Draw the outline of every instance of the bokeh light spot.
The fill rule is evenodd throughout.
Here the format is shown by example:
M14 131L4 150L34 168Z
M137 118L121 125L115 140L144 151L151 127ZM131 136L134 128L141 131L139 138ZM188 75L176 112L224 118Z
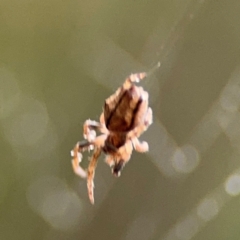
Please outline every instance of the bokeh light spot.
M215 199L211 198L206 198L198 205L197 209L197 213L200 218L205 221L209 221L210 220L217 215L219 211L219 207L217 201Z
M43 218L53 226L54 228L59 229L66 230L70 229L75 226L78 222L79 214L81 210L81 203L76 194L75 194L64 188L63 190L58 191L54 191L48 195L46 197L43 201L43 203L42 208L40 212Z
M197 232L199 228L199 224L197 220L197 218L191 215L189 216L178 224L176 227L175 232L176 230L176 235L178 238L179 239L184 240L188 240L192 238Z
M223 109L229 112L236 112L240 103L240 87L236 84L231 84L227 85L223 92L223 93L220 98L220 103Z
M225 185L225 190L229 195L234 196L238 196L236 195L240 194L240 175L238 174L234 174L232 175L226 180Z
M177 172L184 173L189 173L191 172L198 166L199 162L199 155L197 150L191 145L184 145L184 146L180 148L176 148L175 152L173 154L172 160L172 164L174 168Z
M141 216L135 219L129 226L127 234L121 239L128 240L136 239L141 240L150 239L152 236L156 228L156 220L152 218L154 217L148 216L146 216L146 214L143 216Z
M61 180L57 178L52 176L48 177L43 177L32 182L27 191L27 196L28 202L32 209L36 212L47 222L55 229L65 230L69 230L73 229L79 225L80 217L83 209L83 205L77 195L69 189L67 187Z
M49 120L48 115L46 108L44 104L34 99L30 98L25 98L24 101L25 108L16 116L12 120L5 124L5 134L10 143L15 146L25 146L23 145L31 146L37 143L44 135L46 131Z

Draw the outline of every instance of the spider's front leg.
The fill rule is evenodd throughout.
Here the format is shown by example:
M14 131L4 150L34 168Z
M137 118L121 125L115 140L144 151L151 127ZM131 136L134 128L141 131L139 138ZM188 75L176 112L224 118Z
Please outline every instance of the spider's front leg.
M84 138L88 140L90 142L94 141L96 137L96 130L101 131L99 132L107 134L107 130L105 126L102 122L102 114L100 118L101 123L97 122L98 121L90 120L91 119L86 120L83 126L83 134Z
M127 138L130 139L134 139L132 138L136 137L138 138L142 133L148 129L148 128L152 123L152 109L149 107L147 110L147 111L143 120L142 119L142 123L141 121L138 126L137 126L131 131L127 134Z
M148 129L148 128L152 123L152 109L150 108L148 108L145 116L143 121L135 128L130 132L128 133L127 138L131 140L135 150L139 152L147 152L149 149L148 143L144 141L142 142L139 141L138 136L139 138L141 134Z
M88 192L89 198L91 203L94 204L94 190L93 192L94 186L94 182L93 182L95 174L95 170L97 165L97 161L101 153L103 147L105 143L107 136L103 134L94 139L96 140L94 140L92 143L93 144L95 149L91 158L90 161L87 172L88 172L87 181Z
M144 72L140 73L137 73L129 75L126 79L123 85L124 90L126 90L130 88L133 84L135 82L139 82L139 81L144 79L144 78L148 75Z
M125 161L123 159L119 158L120 159L114 158L116 156L108 155L105 160L105 162L109 165L112 170L112 174L117 177L119 177L121 173L121 171L125 164Z
M85 170L79 165L82 160L82 155L81 153L87 150L87 149L93 144L89 142L85 140L86 141L77 142L74 148L71 152L71 156L73 157L72 162L72 167L75 174L83 178L86 178L87 176L87 174Z
M94 193L93 188L94 190L94 184L93 180L95 175L95 170L97 165L97 161L101 153L101 148L96 147L90 161L88 168L88 173L87 182L88 192L89 198L91 203L94 204Z
M121 175L121 171L125 165L130 159L132 153L133 147L131 140L127 140L124 145L119 148L115 156L113 156L114 164L111 164L113 176L114 174L117 178L118 177Z
M94 141L90 142L86 140L77 143L74 148L71 152L71 156L73 157L72 162L73 172L74 170L75 174L83 178L87 178L87 182L89 198L92 204L94 204L94 195L93 191L94 185L93 181L95 173L95 169L97 164L98 157L100 156L102 149L105 143L107 136L103 134L97 137L96 137ZM95 149L91 158L90 161L87 172L78 164L82 161L82 155L81 153L89 149L89 147L94 148L96 148Z
M132 140L132 142L134 149L138 152L142 153L144 152L148 152L149 148L149 146L147 142L145 141L140 142L138 138L136 137L135 136Z

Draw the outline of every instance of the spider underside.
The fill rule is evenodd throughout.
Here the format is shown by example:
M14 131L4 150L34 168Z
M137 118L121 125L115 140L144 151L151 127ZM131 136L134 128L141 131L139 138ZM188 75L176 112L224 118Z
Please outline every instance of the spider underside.
M73 171L79 176L83 178L87 178L88 195L92 204L94 204L94 191L93 193L94 184L93 180L94 178L96 165L101 152L105 153L106 157L105 161L112 169L112 171L115 176L119 176L123 167L130 159L133 148L139 152L144 152L148 151L148 143L144 141L140 142L138 138L149 126L152 122L152 109L148 105L148 93L141 87L133 83L138 82L146 77L146 73L138 73L129 75L123 84L115 93L105 100L103 112L100 117L100 121L86 120L83 126L83 135L85 140L77 143L71 153L72 157L73 157L72 162ZM84 170L79 164L82 159L82 152L87 150L93 150L93 151L87 171ZM96 131L100 132L102 135L96 136Z

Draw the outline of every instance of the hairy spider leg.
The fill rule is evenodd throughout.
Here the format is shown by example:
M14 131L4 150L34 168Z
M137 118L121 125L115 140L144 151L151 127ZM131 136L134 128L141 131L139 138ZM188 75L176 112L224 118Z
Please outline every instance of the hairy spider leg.
M148 100L149 96L148 93L141 88L139 88L139 91L141 92L138 93L141 98L142 101L140 106L139 107L139 108L135 116L134 125L137 126L143 122L146 117L149 106L148 108Z
M105 126L105 125L96 121L88 119L88 120L85 121L83 128L83 134L84 138L88 140L90 142L94 141L96 137L96 130L100 131L102 133L107 134L108 132L108 131Z
M131 140L127 140L125 144L118 149L115 154L109 155L106 156L105 161L112 169L112 173L116 176L119 177L121 173L121 171L124 166L129 160L131 156L133 148L133 144L132 144Z
M98 158L100 155L106 139L108 137L104 134L100 135L101 136L96 137L94 141L90 142L86 140L77 143L74 148L71 152L71 156L73 157L72 162L73 172L74 170L75 174L83 178L87 178L87 182L89 198L92 204L94 204L94 195L93 191L94 185L93 181L95 173L95 170L97 163ZM81 153L89 149L89 146L91 146L95 149L91 158L90 161L87 172L78 164L82 161L82 155Z
M113 167L115 162L114 159L115 158L111 155L106 155L105 160L106 163L111 167Z
M132 152L132 144L130 140L129 140L123 145L125 146L120 147L118 151L115 155L107 155L105 159L105 161L112 169L112 173L117 177L119 177L124 166L129 160L131 156Z
M149 95L148 94L143 88L139 88L140 92L139 95L141 96L142 100L142 102L138 111L138 112L135 117L135 123L136 127L131 131L127 134L127 138L130 139L131 139L134 149L139 152L147 152L149 148L148 143L144 141L142 142L140 142L138 138L142 133L148 129L148 128L152 123L152 109L148 107L148 99Z
M123 86L124 90L126 90L130 88L133 84L135 82L139 82L139 81L144 79L144 78L148 75L144 72L140 73L137 73L129 75L125 80L125 83L124 81Z
M73 171L74 171L76 175L80 176L82 178L86 178L87 176L87 174L85 170L79 165L82 160L82 155L81 153L87 150L91 144L91 143L85 140L86 141L77 142L74 148L71 152L71 156L73 157L72 161L72 165Z
M100 119L100 125L101 123L104 127L105 125L105 120L104 113L101 113L100 117L99 121ZM105 128L106 128L106 127L105 126Z
M97 161L101 153L101 148L96 147L90 161L88 168L88 173L87 182L88 192L89 198L91 203L94 204L94 182L93 182L95 174L95 170L97 165Z
M135 137L131 139L132 141L133 146L136 151L141 153L146 152L148 152L149 148L149 146L147 142L145 141L138 141L140 140L136 137Z
M115 162L115 166L117 169L117 176L120 176L120 172L126 163L130 160L133 149L133 145L131 139L130 139L128 140L127 140L125 144L119 148L118 152L119 156L117 159L116 164ZM119 163L121 167L120 169L119 167ZM115 170L116 172L116 169L112 169Z
M131 136L131 133L132 135L131 140L132 140L133 146L136 151L143 153L143 152L147 152L149 150L149 146L147 142L146 141L142 141L142 142L138 139L142 133L148 129L148 128L152 123L152 109L149 107L147 111L146 115L144 119L144 122L132 131L129 135ZM134 134L135 136L134 138L133 136Z
M125 164L124 160L121 160L117 162L112 169L112 172L114 176L119 177L121 175L121 171L123 168Z
M122 86L117 89L116 92L106 99L106 103L109 104L115 102L117 103L122 94L123 93L127 90L131 88L134 82L138 82L146 77L146 73L144 72L140 73L137 73L129 75L125 80ZM100 118L100 122L104 121L105 124L104 118L104 116L103 114ZM115 108L115 103L114 106Z
M152 110L150 107L148 108L143 121L136 127L131 131L130 131L127 136L128 140L130 138L139 137L142 133L148 129L148 128L152 123Z
M148 151L149 147L147 142L143 141L141 143L138 138L139 138L142 133L148 129L148 128L152 123L152 110L149 106L146 112L145 116L142 122L130 132L128 133L127 138L131 140L135 150L139 152L144 152Z

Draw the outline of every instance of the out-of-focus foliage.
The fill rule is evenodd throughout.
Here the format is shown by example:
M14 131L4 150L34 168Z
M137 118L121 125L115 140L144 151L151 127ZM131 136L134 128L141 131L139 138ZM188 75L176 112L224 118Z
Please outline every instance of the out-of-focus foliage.
M54 0L32 1L0 0L0 145L1 149L0 186L0 239L66 240L81 239L142 240L239 239L240 185L240 31L240 5L238 0L172 0L131 1L127 0L109 1L58 1ZM149 71L159 60L162 67L142 83L150 95L150 101L154 114L154 123L141 138L149 142L150 150L147 154L134 153L131 160L123 170L121 178L115 179L101 157L96 173L95 206L89 203L85 181L76 177L71 170L70 152L75 142L82 139L82 124L87 118L98 120L105 99L121 85L125 77L132 72ZM89 164L85 154L83 166Z

